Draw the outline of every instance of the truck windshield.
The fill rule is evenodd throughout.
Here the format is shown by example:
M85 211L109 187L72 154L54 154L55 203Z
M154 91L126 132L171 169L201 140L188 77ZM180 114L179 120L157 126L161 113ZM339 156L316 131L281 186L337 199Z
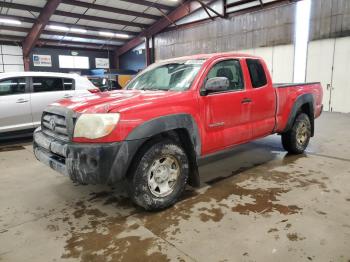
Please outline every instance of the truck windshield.
M156 64L151 66L148 68L129 83L126 88L127 89L145 90L182 91L189 89L194 79L201 67L205 60L201 59L195 59L193 60L182 60Z

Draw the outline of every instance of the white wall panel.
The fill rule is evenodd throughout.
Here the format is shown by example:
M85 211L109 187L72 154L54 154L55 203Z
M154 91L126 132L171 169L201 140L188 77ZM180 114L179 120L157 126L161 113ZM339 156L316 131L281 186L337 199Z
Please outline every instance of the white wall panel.
M24 71L23 62L22 48L17 46L4 45L0 45L0 72L9 72L20 71Z
M273 65L272 78L274 83L289 83L293 82L294 62L294 45L279 45L281 46L277 46L273 47Z
M240 53L258 56L262 57L265 61L270 71L274 83L289 83L293 82L294 53L294 45L279 45L281 46L267 47L251 49L239 50L236 52Z
M22 65L23 63L23 57L21 56L7 55L3 55L3 62L4 64L15 65Z
M273 72L273 47L265 47L261 48L258 48L254 49L254 55L257 56L262 57L265 61L271 73Z
M346 113L350 113L350 105L349 101L350 95L350 37L343 38L328 39L309 42L306 78L308 82L318 81L322 83L324 94L323 104L325 111L332 111Z
M20 72L24 71L24 66L22 65L4 65L4 72Z
M335 44L334 60L333 69L333 81L332 85L333 87L333 91L331 101L331 110L337 112L350 113L350 37L343 38L337 38Z
M309 43L308 50L307 62L306 77L306 82L321 82L323 89L323 103L325 111L330 111L330 98L332 90L332 70L335 39L327 39L323 40L313 41Z
M1 51L3 55L4 54L13 55L17 55L22 56L22 48L17 46L2 45Z

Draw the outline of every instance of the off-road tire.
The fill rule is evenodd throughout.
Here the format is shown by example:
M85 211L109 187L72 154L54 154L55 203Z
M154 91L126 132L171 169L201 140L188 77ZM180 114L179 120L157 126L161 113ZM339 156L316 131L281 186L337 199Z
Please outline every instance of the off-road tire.
M189 174L189 161L185 150L177 143L169 139L163 139L154 141L145 145L138 153L133 162L127 178L127 182L129 195L133 202L147 210L151 211L164 209L174 204L179 198L183 192L186 186ZM170 194L163 197L155 196L151 191L149 184L149 174L152 163L162 156L170 156L177 159L179 174L173 188L173 190Z
M311 125L310 120L307 114L303 113L300 113L296 118L292 127L288 132L282 134L282 142L283 148L287 151L292 154L301 154L304 152L308 145L311 137ZM302 137L301 134L305 134ZM300 138L303 137L303 139Z

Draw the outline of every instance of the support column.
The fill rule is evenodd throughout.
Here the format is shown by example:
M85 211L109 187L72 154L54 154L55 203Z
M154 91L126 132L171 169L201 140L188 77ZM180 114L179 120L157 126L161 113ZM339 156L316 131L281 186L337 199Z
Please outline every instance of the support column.
M120 58L119 54L115 51L114 53L114 57L115 69L119 70L120 68Z
M147 36L145 39L146 58L146 65L148 66L152 63L151 58L151 50L149 44L149 40L150 40Z
M53 14L57 8L61 1L62 0L49 0L45 5L29 32L25 38L22 45L24 57L29 57L29 55L32 50L36 44L42 32L49 21L50 18Z
M151 38L152 46L152 50L151 54L152 53L151 57L152 63L155 63L156 59L155 54L155 36L154 34Z
M29 56L25 57L23 53L24 70L25 71L30 71L30 60Z

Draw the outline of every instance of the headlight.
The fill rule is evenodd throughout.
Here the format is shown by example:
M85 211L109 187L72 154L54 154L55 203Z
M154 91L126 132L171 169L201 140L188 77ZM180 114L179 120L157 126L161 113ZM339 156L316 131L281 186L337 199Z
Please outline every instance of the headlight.
M75 126L74 133L74 138L81 137L91 139L101 138L111 133L120 119L120 114L116 113L108 113L106 114L83 114L79 117Z

